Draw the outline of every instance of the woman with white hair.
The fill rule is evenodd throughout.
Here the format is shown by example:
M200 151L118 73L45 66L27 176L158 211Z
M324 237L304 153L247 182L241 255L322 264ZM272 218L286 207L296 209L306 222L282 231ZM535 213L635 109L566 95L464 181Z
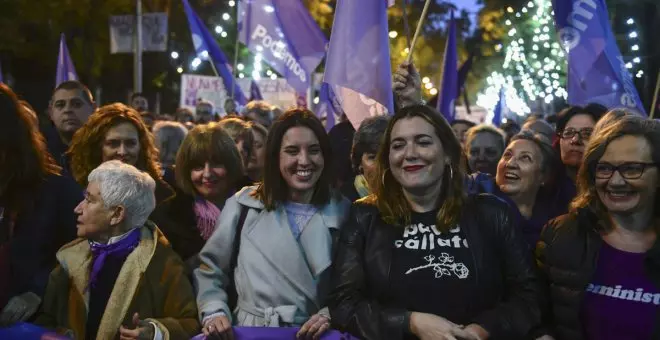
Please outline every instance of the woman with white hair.
M154 193L156 183L148 174L120 161L110 161L102 164L90 173L85 198L74 210L78 217L77 229L78 239L62 247L57 254L58 265L51 273L41 312L35 323L79 339L113 339L118 336L122 339L188 339L197 333L199 326L196 316L197 310L191 285L184 273L183 263L170 247L164 236L147 218L156 205Z

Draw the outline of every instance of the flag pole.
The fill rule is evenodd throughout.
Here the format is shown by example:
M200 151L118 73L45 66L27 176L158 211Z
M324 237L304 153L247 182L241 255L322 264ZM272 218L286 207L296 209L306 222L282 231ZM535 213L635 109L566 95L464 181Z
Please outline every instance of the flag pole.
M220 77L220 76L218 72L214 62L212 59L213 58L208 58L210 59L210 63L213 71L216 77Z
M409 22L408 18L407 11L408 0L403 0L402 3L403 18L404 24L404 29L407 41L407 46L411 46L411 39Z
M406 63L411 63L413 54L413 50L427 15L428 10L431 2L431 0L426 0L425 6L424 7L419 21L412 41L409 46L409 53L406 59Z
M239 52L239 33L240 35L238 24L239 26L238 19L237 21L236 28L236 32L234 56L232 71L232 81L231 98L233 101L235 97L236 79L237 75L236 74L238 60ZM238 5L237 8L237 19L239 14L238 11Z
M652 102L651 112L650 115L650 119L654 119L657 103L659 91L660 91L660 69L658 72L655 90L654 89L654 94Z
M142 92L143 88L142 75L142 63L143 50L142 31L142 0L136 0L136 15L135 28L136 36L134 46L135 49L134 54L134 88L133 92L136 93Z

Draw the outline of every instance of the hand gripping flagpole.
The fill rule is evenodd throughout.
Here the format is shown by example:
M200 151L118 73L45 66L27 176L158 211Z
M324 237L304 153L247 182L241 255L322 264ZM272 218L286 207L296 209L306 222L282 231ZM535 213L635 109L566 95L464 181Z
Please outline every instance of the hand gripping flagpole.
M430 6L431 0L426 0L425 6L424 7L419 21L412 41L409 47L409 53L406 59L406 63L409 64L411 63L413 54L413 50L426 18L429 6Z

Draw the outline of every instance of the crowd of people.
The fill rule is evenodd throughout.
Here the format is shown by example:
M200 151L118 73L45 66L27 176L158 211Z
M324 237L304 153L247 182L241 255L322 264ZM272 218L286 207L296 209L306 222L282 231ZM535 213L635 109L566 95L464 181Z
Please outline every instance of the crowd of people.
M345 116L328 133L319 117L304 107L282 111L264 102L251 102L239 112L230 100L221 119L212 103L201 99L193 112L182 108L173 115L148 114L149 103L142 94L135 94L128 105L116 103L99 107L86 86L76 80L62 83L53 92L47 116L40 117L5 84L0 89L0 328L27 321L73 339L188 339L202 333L209 338L233 339L233 327L298 327L298 339L318 339L331 328L365 339L526 339L557 340L660 339L660 199L660 123L626 110L610 110L597 104L564 108L552 121L534 115L521 125L512 122L500 127L456 119L452 122L422 101L419 76L412 65L404 65L393 75L397 108L392 115L367 118L355 129Z

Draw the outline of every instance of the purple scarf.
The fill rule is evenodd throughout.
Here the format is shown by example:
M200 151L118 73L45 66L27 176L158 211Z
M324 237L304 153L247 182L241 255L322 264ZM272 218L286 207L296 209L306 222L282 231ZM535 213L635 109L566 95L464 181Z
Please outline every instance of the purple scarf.
M217 206L203 198L199 197L195 199L193 209L196 217L197 227L200 234L204 241L207 241L211 236L215 230L217 221L220 215L221 211Z
M99 274L108 256L126 257L138 246L140 239L140 228L136 228L125 237L116 243L110 244L101 244L93 242L90 242L90 247L93 257L93 262L89 282L87 289L90 287L94 287Z

